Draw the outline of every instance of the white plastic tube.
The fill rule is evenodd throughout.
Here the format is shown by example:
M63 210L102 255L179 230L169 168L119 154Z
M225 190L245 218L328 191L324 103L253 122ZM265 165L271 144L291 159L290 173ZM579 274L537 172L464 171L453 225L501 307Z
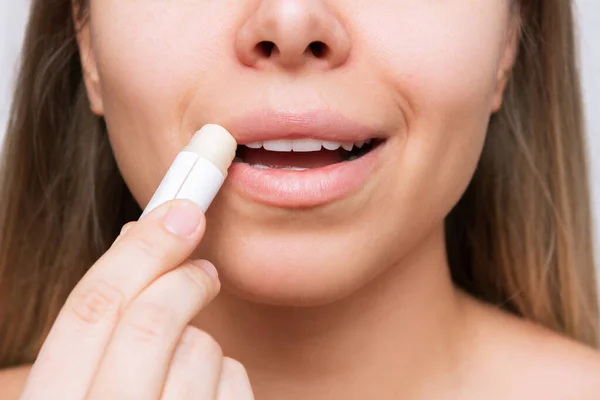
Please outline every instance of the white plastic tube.
M218 125L211 124L205 126L194 135L187 147L178 154L165 175L156 191L142 214L141 218L154 209L167 201L175 199L187 199L197 204L206 212L222 185L227 175L227 171L235 156L237 145L235 140L227 130Z

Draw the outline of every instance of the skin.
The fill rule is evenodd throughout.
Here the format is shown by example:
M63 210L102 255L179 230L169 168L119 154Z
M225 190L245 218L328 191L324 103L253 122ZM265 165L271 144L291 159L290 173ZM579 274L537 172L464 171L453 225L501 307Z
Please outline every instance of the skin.
M490 115L499 106L504 77L515 56L517 22L505 1L482 2L448 1L380 1L368 7L357 1L295 1L197 2L92 2L90 29L80 38L92 108L107 121L112 146L124 178L140 205L146 204L173 159L200 125L212 122L224 125L243 114L267 108L290 112L300 112L317 108L335 111L366 126L375 126L388 137L384 164L361 191L339 203L303 212L275 209L247 201L226 186L210 211L208 233L198 253L216 263L227 288L248 299L269 304L320 305L348 296L394 266L433 236L440 236L443 219L459 199L471 178L481 152ZM328 32L341 25L342 33L328 42L332 60L297 55L313 40L328 41ZM273 58L251 58L256 44L262 40L272 40L283 50ZM347 249L366 249L349 255Z
M363 2L355 0L145 1L91 0L91 21L78 36L91 110L105 118L114 152L125 181L141 205L146 204L173 158L200 126L206 123L226 124L242 113L269 108L286 112L301 112L317 108L334 110L362 124L376 127L388 137L382 156L385 160L362 189L341 201L309 210L276 209L249 201L226 184L207 215L207 231L193 254L216 264L224 290L209 306L187 322L213 336L224 354L243 362L258 399L397 399L529 399L591 399L600 392L600 362L595 352L473 300L452 286L445 255L443 221L468 185L480 155L490 115L500 107L505 83L518 49L518 18L507 1L419 0ZM320 60L302 51L314 40L325 42L330 52ZM279 50L269 57L255 55L254 46L262 40L273 41ZM120 362L117 357L105 369L104 386L113 387ZM169 294L182 302L185 295L174 284ZM45 388L43 379L31 379L29 388ZM38 366L38 376L51 376L51 369Z

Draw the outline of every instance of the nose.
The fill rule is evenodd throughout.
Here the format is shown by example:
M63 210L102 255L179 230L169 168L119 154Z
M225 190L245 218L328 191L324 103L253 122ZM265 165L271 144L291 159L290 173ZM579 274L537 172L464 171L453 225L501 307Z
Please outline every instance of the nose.
M330 69L338 67L345 63L349 56L351 45L350 39L340 20L327 7L322 0L260 0L238 31L236 39L236 53L241 62L245 65L261 69L274 68L291 70L305 68L313 68Z

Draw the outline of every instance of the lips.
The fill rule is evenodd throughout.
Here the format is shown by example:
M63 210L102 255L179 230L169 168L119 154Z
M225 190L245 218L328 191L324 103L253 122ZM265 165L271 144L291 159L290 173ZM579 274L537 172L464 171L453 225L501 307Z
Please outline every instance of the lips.
M249 115L225 125L232 133L239 144L236 160L229 170L228 186L237 191L244 198L277 207L291 208L300 207L313 207L330 203L351 195L362 188L377 164L385 138L379 130L352 121L339 115L326 112L315 112L300 114L279 113L266 111Z
M326 111L316 111L301 113L286 113L267 110L244 116L224 124L234 135L239 144L245 145L251 143L281 140L316 139L320 141L353 143L358 141L385 137L378 129L351 120L344 116Z

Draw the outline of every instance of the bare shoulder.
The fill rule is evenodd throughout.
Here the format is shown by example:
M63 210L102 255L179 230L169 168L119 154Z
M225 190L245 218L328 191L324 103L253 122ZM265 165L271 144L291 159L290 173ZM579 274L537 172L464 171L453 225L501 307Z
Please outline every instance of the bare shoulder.
M2 370L0 370L0 390L3 400L16 400L18 399L27 379L31 366L22 366L24 367L19 367Z
M497 398L518 399L542 398L548 400L600 400L600 352L590 347L489 306L474 303L471 307L472 320L477 321L473 339L481 365L485 364L483 369L482 382L495 380L500 383L499 392L506 394Z

